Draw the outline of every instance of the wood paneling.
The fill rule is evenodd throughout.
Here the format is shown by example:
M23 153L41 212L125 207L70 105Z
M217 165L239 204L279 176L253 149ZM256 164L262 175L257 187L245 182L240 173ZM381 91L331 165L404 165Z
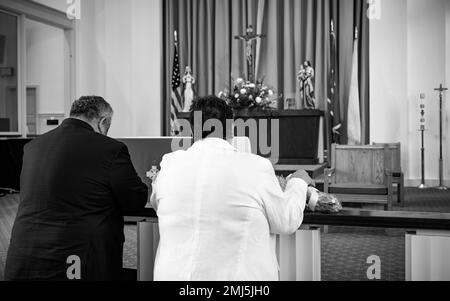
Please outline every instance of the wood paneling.
M373 143L373 145L378 146L382 146L386 145L388 149L390 163L391 169L394 172L400 172L402 171L401 164L401 143L399 142L397 143Z
M386 184L385 166L387 157L385 155L385 148L382 146L357 146L337 145L333 148L334 156L333 165L336 169L336 183L347 183L370 184L378 184L376 185Z

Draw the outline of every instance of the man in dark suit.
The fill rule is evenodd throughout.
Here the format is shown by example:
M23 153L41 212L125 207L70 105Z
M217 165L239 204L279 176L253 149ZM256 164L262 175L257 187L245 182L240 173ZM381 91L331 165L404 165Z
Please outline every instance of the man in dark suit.
M122 143L106 136L110 126L113 113L111 106L101 97L81 97L73 103L69 120L65 120L58 128L32 141L25 146L21 183L20 205L12 232L11 242L7 257L5 272L5 280L120 280L122 271L122 258L124 238L123 227L123 216L143 208L147 201L148 189L138 176L131 162L127 147Z

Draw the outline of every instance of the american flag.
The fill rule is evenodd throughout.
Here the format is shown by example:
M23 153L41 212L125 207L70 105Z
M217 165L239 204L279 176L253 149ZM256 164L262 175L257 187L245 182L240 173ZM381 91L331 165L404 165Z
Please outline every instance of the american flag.
M180 130L177 118L178 113L182 111L183 105L181 94L181 87L180 70L179 61L178 48L176 40L176 32L175 34L174 57L173 63L172 76L171 86L172 84L171 103L170 125L171 127L171 135L174 136L178 135Z
M340 129L341 131L342 125L341 120L339 112L340 112L338 89L338 55L337 42L336 40L335 27L332 19L331 21L330 40L330 56L329 75L328 79L329 87L329 92L327 100L327 104L331 129L331 143L339 143L341 134Z

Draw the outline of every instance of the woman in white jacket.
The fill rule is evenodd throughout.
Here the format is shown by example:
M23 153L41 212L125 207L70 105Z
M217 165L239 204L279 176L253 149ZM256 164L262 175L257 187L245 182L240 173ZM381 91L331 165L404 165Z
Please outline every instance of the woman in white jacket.
M278 281L278 266L275 251L274 234L292 234L300 227L306 202L307 186L313 183L305 171L296 172L290 179L283 193L269 160L252 154L239 152L226 140L206 130L188 151L178 151L164 156L161 165L161 170L153 185L152 206L156 209L159 219L160 241L155 264L154 279L166 281L245 281ZM233 113L224 100L211 96L195 100L191 110L202 112L204 121L217 118L224 126L227 119L233 119ZM223 135L233 132L223 126Z

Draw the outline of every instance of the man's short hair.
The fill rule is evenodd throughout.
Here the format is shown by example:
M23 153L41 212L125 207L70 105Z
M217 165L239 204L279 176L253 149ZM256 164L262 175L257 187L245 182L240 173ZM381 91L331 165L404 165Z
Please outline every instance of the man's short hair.
M106 117L110 117L113 112L111 105L107 102L100 96L84 96L73 102L70 113L70 117L83 117L89 120L100 119Z
M227 120L233 120L234 116L232 108L228 105L226 101L213 95L209 96L196 98L193 102L190 109L190 119L191 129L194 130L195 129L194 122L194 112L202 112L202 140L216 131L214 127L209 131L205 131L203 130L205 122L212 119L216 119L222 124L223 134L222 138L225 139L227 138Z

